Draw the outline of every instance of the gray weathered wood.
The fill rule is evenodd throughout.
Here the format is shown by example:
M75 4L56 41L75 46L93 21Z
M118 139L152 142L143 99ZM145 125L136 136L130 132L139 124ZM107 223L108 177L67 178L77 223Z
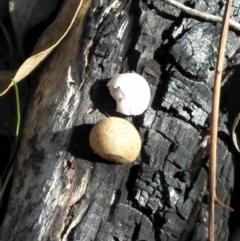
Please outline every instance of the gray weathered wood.
M30 101L26 115L10 199L6 216L0 231L0 241L60 240L102 241L147 240L207 240L207 194L208 162L207 133L211 108L211 92L216 54L219 26L190 19L185 19L178 10L159 1L150 0L112 1L93 1L83 34L76 26L64 41L43 66L36 77L36 87ZM126 118L134 123L141 133L143 144L142 151L135 163L127 165L110 164L93 153L89 146L88 137L92 124L108 115L124 117L115 112L115 103L108 92L106 84L113 74L134 71L144 76L151 86L152 98L151 106L142 116ZM220 199L229 205L233 188L234 171L233 156L225 139L218 141L218 181L217 192ZM228 222L229 212L216 206L216 234L219 241L227 241L229 234ZM232 48L227 53L231 57L237 49L237 44L228 43ZM190 30L185 32L184 27L187 22ZM232 39L239 42L238 38L232 33ZM229 129L223 122L223 128ZM208 11L213 11L211 4Z

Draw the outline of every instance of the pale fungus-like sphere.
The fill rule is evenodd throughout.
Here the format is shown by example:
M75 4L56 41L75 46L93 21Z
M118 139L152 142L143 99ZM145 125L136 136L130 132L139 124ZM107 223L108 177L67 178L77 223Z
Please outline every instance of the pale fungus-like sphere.
M135 127L130 123L122 118L114 117L108 117L96 123L91 130L89 138L91 148L100 156L105 159L111 161L119 163L129 163L135 161L140 152L141 146L141 139L139 134Z
M150 89L148 82L144 78L138 74L134 73L127 73L123 74L114 75L110 81L109 81L107 85L112 96L117 102L117 107L116 111L123 114L128 115L139 115L143 113L147 109L149 105L151 96Z

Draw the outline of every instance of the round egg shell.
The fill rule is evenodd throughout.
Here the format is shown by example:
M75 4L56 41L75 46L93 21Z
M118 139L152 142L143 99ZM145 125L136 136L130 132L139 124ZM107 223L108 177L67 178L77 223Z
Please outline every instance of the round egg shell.
M116 75L109 81L107 85L113 98L117 101L117 109L116 111L126 115L139 115L143 113L148 107L150 102L151 94L149 85L147 81L143 77L138 74L134 73L127 73L121 74Z
M99 155L103 158L107 160L112 161L119 163L127 163L135 161L140 152L141 146L141 139L139 134L135 127L130 123L122 118L114 117L108 117L96 123L91 130L89 139L91 148Z

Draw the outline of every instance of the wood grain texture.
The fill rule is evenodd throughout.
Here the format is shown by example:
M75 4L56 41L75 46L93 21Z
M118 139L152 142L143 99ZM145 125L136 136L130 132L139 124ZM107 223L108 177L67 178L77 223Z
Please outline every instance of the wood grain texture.
M60 240L102 241L149 240L207 240L207 189L208 167L207 134L211 104L211 91L213 72L218 34L218 26L183 17L177 9L159 1L112 1L93 1L88 15L83 33L76 25L68 36L43 67L36 78L36 87L30 101L25 121L11 195L7 213L0 231L0 241ZM141 153L135 163L127 165L110 164L93 153L89 146L88 136L92 125L107 115L124 117L115 112L115 102L108 91L106 84L113 74L132 71L139 73L147 79L151 87L152 97L151 106L142 116L125 118L134 124L140 132L143 143ZM234 176L233 157L225 140L219 140L218 167L218 197L226 203L230 202ZM217 206L216 238L220 241L226 241L229 235L228 221L229 212ZM210 44L211 56L201 50ZM191 31L183 31L186 22ZM201 42L196 38L197 34L201 34ZM238 39L234 34L233 39Z

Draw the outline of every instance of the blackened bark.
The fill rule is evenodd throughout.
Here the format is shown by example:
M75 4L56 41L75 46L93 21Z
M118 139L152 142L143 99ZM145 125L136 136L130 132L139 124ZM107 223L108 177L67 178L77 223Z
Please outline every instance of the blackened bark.
M1 229L0 240L32 240L96 240L101 241L148 240L207 240L208 196L208 132L214 70L220 27L211 23L206 23L186 17L178 10L160 1L148 0L120 1L94 1L90 9L83 35L75 27L38 76L38 84L30 102L24 128L7 215ZM106 83L116 73L124 73L134 71L144 76L151 86L152 98L151 106L143 115L136 117L128 117L140 131L143 142L142 151L135 163L127 165L110 164L93 153L89 146L88 137L92 124L108 115L121 116L115 112L115 104L107 90ZM218 142L217 195L226 205L230 203L234 179L234 162L228 131ZM216 240L227 241L229 234L228 220L229 212L216 205ZM226 56L231 59L238 48L239 38L231 32ZM196 4L196 8L216 14L221 12L220 6L201 1L203 5ZM230 130L223 120L220 126L225 130Z

